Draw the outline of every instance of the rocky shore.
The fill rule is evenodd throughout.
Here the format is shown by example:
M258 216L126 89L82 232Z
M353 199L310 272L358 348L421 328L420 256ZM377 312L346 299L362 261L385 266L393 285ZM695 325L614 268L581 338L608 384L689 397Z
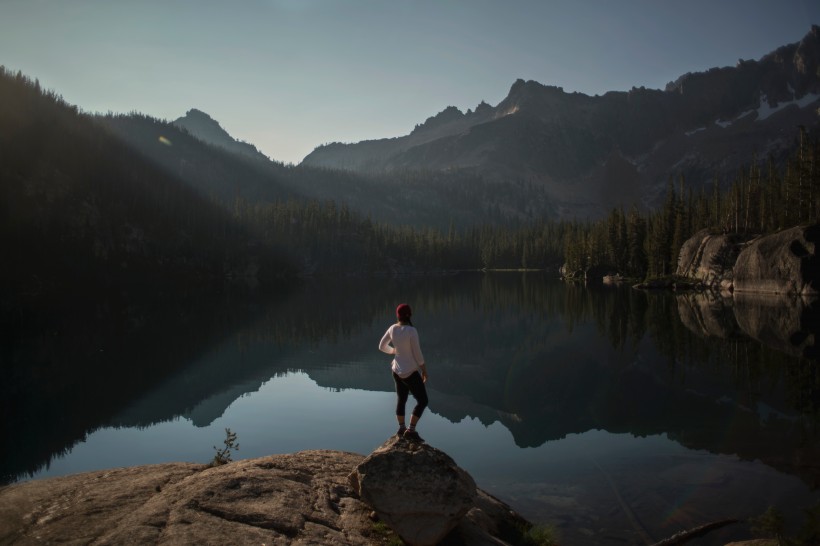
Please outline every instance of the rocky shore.
M106 470L14 484L0 489L0 544L144 544L365 545L401 543L396 531L411 534L400 538L409 544L494 545L521 543L529 523L503 503L477 488L471 478L442 452L430 446L391 438L370 456L336 451L307 451L238 461L215 467L188 463L173 463Z
M392 546L405 544L412 546L552 546L558 543L541 528L535 527L500 500L476 487L472 478L445 453L425 443L392 437L368 456L348 452L316 450L236 461L218 466L189 463L173 463L120 468L38 480L0 487L0 544L188 545L193 544L243 544L269 546L321 545ZM659 542L653 546L681 545L736 520L723 520L684 531ZM751 540L726 546L776 546L776 540Z

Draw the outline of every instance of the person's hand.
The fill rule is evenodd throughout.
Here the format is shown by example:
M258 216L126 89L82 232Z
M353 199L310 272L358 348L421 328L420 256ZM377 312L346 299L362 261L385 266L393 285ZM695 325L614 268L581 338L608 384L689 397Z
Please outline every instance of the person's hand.
M422 377L424 383L426 383L428 376L426 369L423 369L421 373Z

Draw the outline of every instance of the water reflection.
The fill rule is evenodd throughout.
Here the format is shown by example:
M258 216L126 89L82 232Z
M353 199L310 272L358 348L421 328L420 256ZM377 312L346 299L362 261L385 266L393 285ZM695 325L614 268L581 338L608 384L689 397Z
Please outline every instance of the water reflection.
M645 293L627 288L587 288L555 282L540 275L474 274L453 277L311 283L270 299L181 302L101 302L90 306L75 302L46 319L34 312L19 320L3 347L5 368L3 432L23 440L18 454L3 453L2 470L7 480L32 472L88 435L111 450L114 436L124 445L154 446L137 457L99 460L101 465L139 464L164 460L207 460L209 447L220 439L201 430L229 426L240 431L243 457L314 447L368 452L392 432L392 384L386 359L375 348L399 301L412 301L430 370L430 415L422 421L423 436L454 455L480 482L531 515L601 536L634 537L635 529L611 530L623 517L623 508L605 507L604 499L623 498L657 540L732 504L735 513L751 515L765 502L799 505L791 477L734 459L758 460L813 487L820 485L817 364L811 360L816 321L810 304L796 310L765 302ZM164 429L159 445L138 434L156 434Z
M777 294L738 293L729 297L710 292L696 292L681 295L677 297L681 321L693 332L703 337L730 338L750 338L787 355L815 359L819 356L816 337L820 330L820 302L815 298Z

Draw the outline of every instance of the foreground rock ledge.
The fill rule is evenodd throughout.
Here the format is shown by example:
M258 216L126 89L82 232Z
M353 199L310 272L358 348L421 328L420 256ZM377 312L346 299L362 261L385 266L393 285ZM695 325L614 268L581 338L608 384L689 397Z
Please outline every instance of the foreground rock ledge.
M361 499L374 509L380 519L384 521L410 546L435 546L462 521L463 517L476 505L477 495L476 484L470 475L458 466L446 453L424 443L393 437L368 456L349 476L351 486Z
M369 516L372 509L360 500L348 482L348 474L365 459L363 455L334 451L306 451L298 453L244 460L213 468L191 463L175 463L115 469L32 481L0 488L0 544L37 544L63 542L78 544L225 544L286 545L319 544L359 545L382 544L385 539ZM526 522L501 502L478 489L475 504L447 538L447 544L494 545L506 544L500 537Z

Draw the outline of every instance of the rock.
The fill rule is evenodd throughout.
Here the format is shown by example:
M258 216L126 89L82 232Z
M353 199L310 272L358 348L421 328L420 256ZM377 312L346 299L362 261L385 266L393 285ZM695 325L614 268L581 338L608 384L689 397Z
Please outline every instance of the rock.
M817 296L820 292L820 261L817 255L816 246L820 239L820 223L809 226L798 226L752 240L739 254L734 267L734 290L738 292L752 292L778 294L796 294Z
M475 483L468 473L458 467L447 454L424 443L411 442L393 437L368 456L349 476L350 483L361 499L375 510L379 516L407 543L414 546L435 545L460 523L462 519L476 504L477 492Z
M716 234L707 229L703 229L688 239L682 246L679 254L676 275L698 280L706 286L730 291L732 285L733 269L738 256L749 236L734 233Z
M603 276L602 281L604 285L618 285L627 282L627 279L617 272L613 274L611 273Z
M0 543L69 541L105 544L286 544L309 543L361 545L370 544L371 523L366 517L370 510L356 498L345 479L351 468L361 461L361 455L326 451L308 451L292 455L283 455L239 461L213 468L183 463L145 466L88 473L12 485L0 490Z
M780 546L780 541L774 538L759 538L751 540L742 540L739 542L730 542L725 546Z
M199 464L175 463L106 470L26 482L0 487L0 544L65 543L126 544L251 544L284 545L325 544L360 546L384 543L387 539L370 518L371 508L361 500L348 483L349 472L364 460L363 455L334 451L305 451L299 453L242 460L212 468ZM475 502L446 541L452 545L504 545L503 536L516 541L530 524L501 502L482 492L473 490Z

